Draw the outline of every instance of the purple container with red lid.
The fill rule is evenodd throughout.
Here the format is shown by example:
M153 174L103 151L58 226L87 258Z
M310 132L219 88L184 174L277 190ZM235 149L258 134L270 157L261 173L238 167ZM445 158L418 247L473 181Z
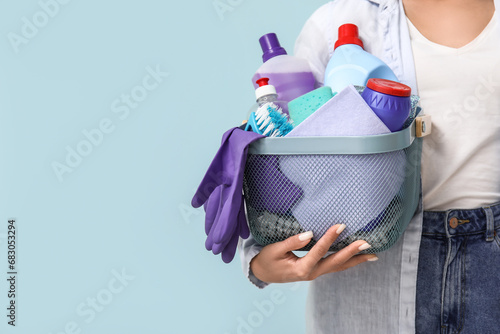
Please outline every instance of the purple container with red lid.
M392 132L400 131L409 115L411 108L411 88L408 86L394 81L383 79L373 78L368 80L367 85L362 94L362 97L375 113Z

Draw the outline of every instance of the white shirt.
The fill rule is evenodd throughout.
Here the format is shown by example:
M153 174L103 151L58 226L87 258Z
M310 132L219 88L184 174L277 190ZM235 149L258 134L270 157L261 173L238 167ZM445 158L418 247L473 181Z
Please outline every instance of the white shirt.
M409 20L408 22L416 70L417 85L422 107L425 113L432 116L433 130L432 134L424 140L422 159L423 203L424 210L443 211L450 209L467 209L480 207L500 201L500 165L498 161L500 154L500 33L498 18L494 15L490 22L480 35L468 44L459 48L452 48L431 42L421 34Z

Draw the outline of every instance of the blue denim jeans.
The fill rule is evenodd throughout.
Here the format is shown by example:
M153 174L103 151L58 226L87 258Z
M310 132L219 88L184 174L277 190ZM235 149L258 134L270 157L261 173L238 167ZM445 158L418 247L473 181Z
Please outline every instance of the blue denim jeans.
M416 306L416 333L421 334L452 334L456 333L469 334L500 334L500 202L492 206L468 210L453 210L442 212L424 212L423 230L418 268Z

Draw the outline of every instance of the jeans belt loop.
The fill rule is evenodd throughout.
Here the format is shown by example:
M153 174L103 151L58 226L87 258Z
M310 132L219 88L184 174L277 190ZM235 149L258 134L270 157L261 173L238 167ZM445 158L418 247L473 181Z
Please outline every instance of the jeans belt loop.
M494 225L495 225L493 213L490 207L484 207L483 210L485 211L486 215L487 224L486 235L486 240L487 242L491 242L494 241Z

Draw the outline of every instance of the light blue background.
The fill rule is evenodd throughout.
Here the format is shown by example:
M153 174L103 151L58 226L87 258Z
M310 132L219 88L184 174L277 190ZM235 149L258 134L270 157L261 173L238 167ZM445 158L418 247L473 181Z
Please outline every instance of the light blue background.
M257 38L268 32L276 32L285 48L291 53L295 39L308 16L325 1L263 1L221 0L228 10L219 16L212 1L123 1L71 0L60 8L27 44L20 45L17 54L9 39L9 33L21 34L24 16L31 21L42 10L37 0L19 0L0 3L0 180L0 296L0 332L5 333L123 333L238 333L239 317L253 323L252 332L240 329L240 333L304 333L305 285L275 285L260 292L245 279L238 259L228 265L204 249L203 211L189 208L190 199L217 149L222 133L243 120L254 98L250 79L262 60ZM7 325L7 276L6 231L8 218L16 218L18 223L18 313L16 328ZM95 129L103 119L110 119L114 127L70 173L65 173L59 181L52 166L54 162L65 163L68 146L74 149L86 138L81 131ZM124 120L112 110L112 103L141 84L148 67L170 73ZM254 302L270 305L272 292L283 293L282 304L273 304L269 312L258 311ZM106 302L91 319L86 304L92 298ZM113 278L123 270L131 278L122 286ZM78 330L64 330L74 322Z

